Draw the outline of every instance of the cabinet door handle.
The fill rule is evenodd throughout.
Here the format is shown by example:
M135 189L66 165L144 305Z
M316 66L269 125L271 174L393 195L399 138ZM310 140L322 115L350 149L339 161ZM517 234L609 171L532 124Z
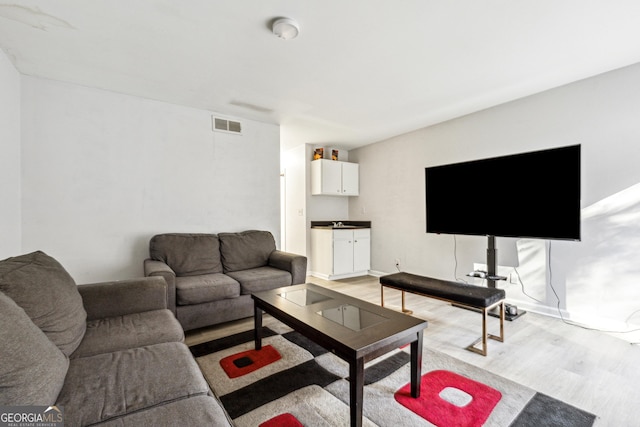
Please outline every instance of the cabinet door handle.
M356 240L353 242L357 243L359 241Z

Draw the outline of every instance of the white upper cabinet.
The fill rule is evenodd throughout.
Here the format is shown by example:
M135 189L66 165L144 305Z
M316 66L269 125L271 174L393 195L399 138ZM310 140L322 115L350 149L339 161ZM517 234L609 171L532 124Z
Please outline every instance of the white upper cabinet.
M359 192L359 165L355 163L342 162L324 159L311 161L311 189L312 195L358 196Z
M359 193L359 165L355 163L340 162L342 163L342 194L349 196L357 196Z

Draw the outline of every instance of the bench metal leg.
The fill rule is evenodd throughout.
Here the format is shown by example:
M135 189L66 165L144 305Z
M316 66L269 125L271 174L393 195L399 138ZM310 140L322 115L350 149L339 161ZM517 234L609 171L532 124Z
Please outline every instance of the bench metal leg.
M486 356L487 354L487 343L489 338L500 342L504 342L504 329L505 309L504 300L487 308L482 309L482 336L467 347L468 350ZM487 320L488 312L497 306L499 306L500 310L500 335L498 336L492 334L488 334L487 329ZM475 346L482 341L481 349Z
M413 314L413 311L405 308L405 292L406 291L402 290L402 312L406 314Z
M413 311L405 308L405 291L401 290L402 307L401 308L402 312L406 314L413 314ZM381 307L384 307L384 285L381 284L380 290L381 292Z

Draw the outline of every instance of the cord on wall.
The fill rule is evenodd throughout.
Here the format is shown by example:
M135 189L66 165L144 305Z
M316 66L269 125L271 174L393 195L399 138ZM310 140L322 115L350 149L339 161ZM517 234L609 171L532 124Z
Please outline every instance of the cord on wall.
M458 260L457 259L457 241L455 233L453 236L454 246L453 254L454 258L454 280L460 282L464 282L462 283L468 284L468 282L462 278L458 278L457 275Z
M529 298L541 304L544 304L544 302L535 298L535 297L530 296L525 290L524 284L518 271L516 267L513 267L513 269L516 274L521 287L522 293Z
M568 325L582 328L582 329L607 333L624 334L636 332L640 331L640 328L633 329L625 331L606 330L597 328L590 327L582 325L566 320L562 314L560 307L561 301L558 294L555 289L553 285L553 278L551 264L551 242L549 242L548 258L549 278L549 285L553 292L557 300L557 308L560 318L564 323ZM640 312L640 308L639 310L634 311L631 315L627 317L627 322L635 313ZM640 342L631 342L630 345L639 345Z

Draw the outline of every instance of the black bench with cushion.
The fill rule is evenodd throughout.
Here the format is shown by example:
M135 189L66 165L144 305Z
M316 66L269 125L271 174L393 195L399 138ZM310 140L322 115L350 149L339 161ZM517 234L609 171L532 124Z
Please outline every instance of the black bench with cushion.
M446 301L462 307L482 312L482 336L466 348L486 357L487 351L487 342L488 338L504 342L505 291L501 289L478 286L431 278L403 272L380 276L381 292L381 306L384 306L384 286L402 291L402 312L408 312L405 307L405 291L424 296ZM498 336L487 333L487 316L489 311L499 307L500 335ZM475 347L482 340L482 349Z

